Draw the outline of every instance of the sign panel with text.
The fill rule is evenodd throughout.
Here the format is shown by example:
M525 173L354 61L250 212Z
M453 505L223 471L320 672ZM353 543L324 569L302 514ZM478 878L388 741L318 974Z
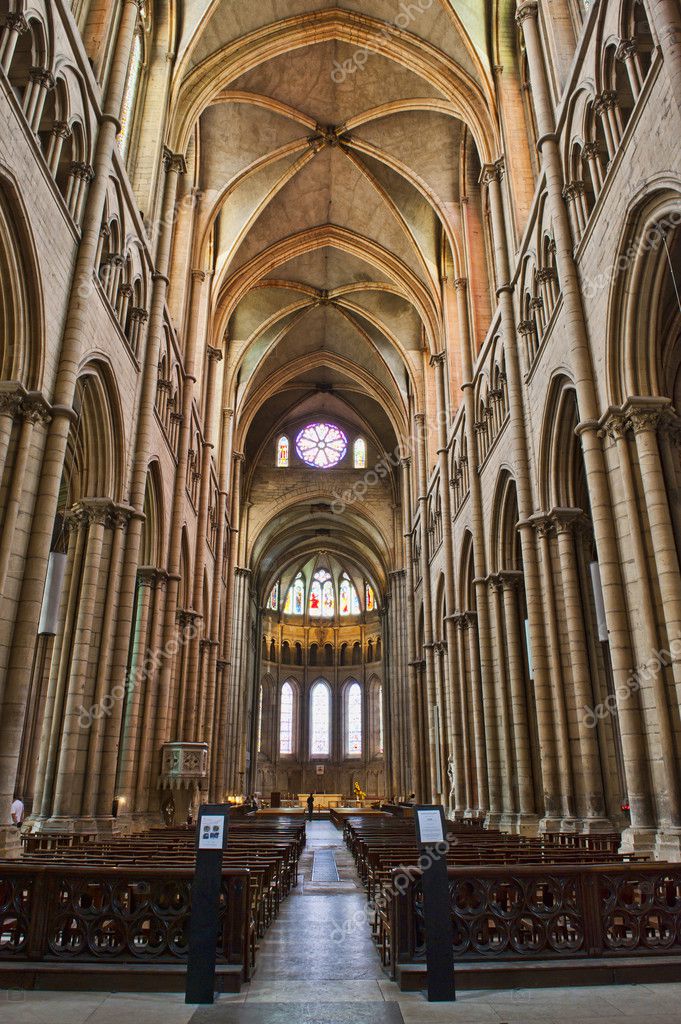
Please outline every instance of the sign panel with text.
M229 805L202 805L198 814L196 849L196 864L191 893L191 910L189 936L189 948L185 1000L186 1004L212 1004L214 1000L221 882L222 876L223 852L227 844L229 821Z
M417 805L414 809L416 835L421 855L424 914L428 987L428 1001L433 1002L456 1001L452 923L447 861L446 820L442 806L432 805Z

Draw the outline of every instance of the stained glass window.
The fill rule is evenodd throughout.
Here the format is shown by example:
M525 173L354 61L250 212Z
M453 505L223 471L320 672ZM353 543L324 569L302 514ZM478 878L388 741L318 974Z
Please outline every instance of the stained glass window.
M285 468L289 466L289 440L287 436L283 435L279 438L277 445L277 468Z
M352 683L347 692L347 741L346 752L347 756L358 757L362 755L362 692L359 683Z
M304 611L305 582L302 573L298 573L293 584L288 591L284 607L284 614L302 615Z
M277 611L279 606L279 581L277 581L273 587L268 600L267 605L267 610Z
M296 450L298 455L307 465L322 469L330 468L337 465L345 456L347 452L348 442L346 435L340 428L328 423L312 423L303 428L296 437Z
M335 611L335 597L332 576L327 570L319 570L314 575L310 592L309 613L311 617L320 618L333 618Z
M370 584L366 584L366 593L365 608L367 612L373 611L376 607L376 603L374 591Z
M120 117L121 128L117 138L117 142L122 155L126 154L129 142L131 124L139 83L142 65L143 53L142 34L139 30L135 35L127 76Z
M289 683L285 682L282 687L281 694L280 731L280 754L289 755L293 754L293 710L294 700L293 689Z
M322 611L322 587L321 583L315 580L312 585L310 593L309 611L311 617L321 617Z
M319 681L313 686L310 697L310 729L311 743L310 750L311 756L330 756L330 723L331 719L330 692L328 685L324 681Z
M354 469L365 469L367 462L367 448L365 440L362 438L357 438L354 444Z
M341 616L356 615L360 614L359 598L356 591L346 572L342 577L339 591L340 607L339 611Z

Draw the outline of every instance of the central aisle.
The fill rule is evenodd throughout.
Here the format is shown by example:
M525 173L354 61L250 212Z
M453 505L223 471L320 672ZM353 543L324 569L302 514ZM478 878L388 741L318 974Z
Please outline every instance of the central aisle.
M307 824L307 845L299 866L299 884L281 907L279 916L260 945L255 978L240 997L222 997L214 1007L197 1010L190 1024L403 1024L404 1019L397 1003L385 1001L383 986L389 986L373 941L367 914L366 896L356 874L353 861L343 842L341 834L329 820L316 820Z

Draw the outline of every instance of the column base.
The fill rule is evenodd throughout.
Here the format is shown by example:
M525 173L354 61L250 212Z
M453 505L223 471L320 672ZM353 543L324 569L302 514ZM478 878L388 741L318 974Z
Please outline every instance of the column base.
M622 832L622 839L620 847L620 852L646 856L653 858L655 854L657 831L653 828L636 827L631 825Z
M480 809L467 809L463 815L463 820L483 824L487 815L487 811Z
M563 822L570 820L555 816L547 815L539 821L538 831L540 835L546 833L563 831ZM568 831L574 831L574 829L568 829Z
M539 832L539 818L537 814L517 813L516 814L507 816L509 822L509 826L506 830L514 834L531 837L536 837Z
M586 818L582 819L580 833L587 835L594 835L607 833L611 833L619 831L610 819L603 817L594 817L592 818Z
M22 849L20 836L22 832L16 826L9 824L0 825L0 858L12 860L17 859L21 857Z
M500 812L493 812L489 811L485 817L484 822L484 827L493 830L502 830L502 820L504 819L504 815Z
M49 818L37 818L30 821L30 832L38 834L60 834L77 836L91 834L106 836L117 834L121 831L117 826L117 819L110 816L102 817L78 817L57 816Z
M677 862L681 861L681 828L674 826L663 826L656 833L653 854L655 860Z

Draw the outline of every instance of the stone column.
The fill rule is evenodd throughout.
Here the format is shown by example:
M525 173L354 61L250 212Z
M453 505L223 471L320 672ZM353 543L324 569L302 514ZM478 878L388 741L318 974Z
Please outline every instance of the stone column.
M160 705L158 687L158 674L155 657L160 647L165 607L167 577L165 573L157 571L154 575L154 598L150 629L149 659L151 663L146 673L146 680L142 726L142 738L136 775L136 787L134 809L139 812L148 812L150 796L153 786L153 769L157 761L160 770L160 744L154 744L155 724L160 712Z
M539 133L539 142L556 245L556 264L563 295L564 319L568 326L567 349L577 391L578 404L582 421L577 429L582 445L608 630L616 693L626 692L627 682L632 666L631 640L623 590L620 555L617 546L605 462L599 432L597 396L594 383L595 377L586 327L579 280L563 197L562 163L549 95L537 21L537 4L522 2L517 17L525 38ZM644 840L651 813L651 802L644 792L629 793L631 809L631 827L625 840L635 842L639 832Z
M556 533L570 655L570 662L580 746L579 771L581 782L583 806L580 810L584 818L583 830L589 832L601 830L612 831L612 824L606 817L602 769L596 729L589 724L584 712L595 704L582 599L575 552L575 532L585 525L583 513L579 510L565 509L554 509L551 514Z
M169 579L165 613L164 642L169 645L177 634L177 619L182 529L189 455L192 442L193 422L193 405L196 380L196 363L200 312L203 302L203 290L208 276L204 271L196 270L192 273L192 293L184 362L184 370L182 415L171 517L171 530L168 561ZM181 700L179 708L176 739L185 739L185 718L188 705ZM167 689L173 665L167 658L160 673L164 676L163 688Z
M607 420L607 433L615 441L629 525L629 543L636 570L638 613L641 617L644 669L661 647L655 612L655 600L649 577L649 557L641 530L637 494L627 434L627 422L621 414L614 411ZM658 823L675 826L681 821L681 787L677 768L676 745L670 711L664 670L650 672L650 690L655 710L659 737L657 745L661 765L655 784L655 795L658 812ZM632 787L628 798L632 804L631 790L640 798L646 793L645 766L648 758L638 744L632 749L625 749L625 760L627 764L627 785ZM643 673L640 667L637 672L630 675L624 685L622 694L617 693L618 713L623 716L637 712L632 679L639 681ZM623 718L622 727L623 743L630 738L634 725ZM631 761L634 752L640 756L638 762Z
M229 666L225 676L220 727L218 739L220 750L217 773L217 783L219 788L232 788L232 780L228 774L232 767L230 757L233 724L234 678L234 655L233 638L235 623L234 611L235 605L235 573L236 569L241 505L241 475L245 456L240 452L232 451L232 482L229 551L229 558L227 574L227 588L224 623L223 658Z
M149 682L143 673L149 647L149 627L154 594L155 570L146 567L138 571L138 580L136 606L136 619L133 636L130 666L127 680L123 727L118 762L118 780L115 793L128 813L132 811L134 785L137 777L136 765L139 735L142 723L141 718L143 696Z
M9 74L10 68L20 36L29 30L28 22L23 14L18 12L10 12L6 16L2 34L0 38L0 64L7 75Z
M648 6L651 14L653 28L657 33L672 91L677 107L681 110L681 12L677 0L649 0Z
M633 431L641 479L641 487L646 509L667 638L667 644L672 652L671 664L676 686L681 693L681 580L678 555L658 438L658 430L669 410L669 403L655 399L629 399L625 407L629 427Z
M496 655L495 664L501 724L501 787L503 819L507 825L514 823L517 812L514 796L514 778L515 778L508 676L506 661L505 639L506 635L503 610L503 582L499 576L489 576L488 583L490 588Z
M457 799L463 783L461 734L458 728L460 717L455 683L457 671L457 647L456 624L452 616L456 606L456 601L451 494L447 446L447 429L448 421L446 395L446 353L440 353L432 359L436 369L436 395L438 426L438 461L440 480L440 491L442 503L446 614L445 622L448 677L446 708L447 712L446 719L447 729L442 729L452 759L454 779L453 784Z
M109 700L113 700L113 695L109 694L110 671L119 607L121 572L125 548L126 530L130 520L130 509L112 509L110 520L113 533L109 563L109 574L106 597L106 611L102 620L99 657L92 706L90 710L92 714L82 810L83 815L91 818L96 816L105 729L104 724L107 720L105 709L110 715Z
M565 695L562 655L554 586L554 574L551 551L551 538L553 534L553 525L546 516L536 515L533 520L536 528L541 554L541 571L543 590L543 601L549 644L551 670L550 674L552 697L553 725L560 776L561 808L563 819L562 828L574 828L574 793L569 731Z
M54 89L56 84L55 78L48 69L40 67L31 67L30 72L30 84L26 90L24 97L24 112L31 128L34 133L38 132L48 93Z
M468 645L468 661L473 719L475 771L478 795L477 806L474 810L481 818L485 818L489 809L488 802L488 769L486 752L485 719L482 694L477 626L477 615L469 610L465 615L466 633Z
M60 121L55 122L51 130L51 139L48 152L46 157L51 175L56 178L59 167L64 142L72 137L72 132L67 122Z
M96 637L95 612L105 530L111 510L110 504L105 501L82 503L77 512L87 524L87 539L84 555L82 585L78 599L78 607L73 643L59 755L55 783L55 793L52 811L53 818L73 817L81 814L85 764L83 751L87 746L87 735L81 723L82 707L87 704L89 695L89 664L92 644Z
M32 445L34 426L40 422L49 423L49 409L41 396L32 397L28 396L21 403L17 411L22 419L16 446L13 469L4 504L4 517L0 542L0 593L4 593L7 575L11 556L14 549L15 531L24 493L25 476ZM0 704L2 700L2 680L0 680ZM4 440L0 434L0 446ZM2 478L2 471L0 467L0 481Z
M416 641L416 625L414 595L414 563L412 537L410 526L412 519L411 480L410 475L411 459L407 458L401 460L402 472L402 517L405 547L406 592L408 666L408 705L410 718L409 729L411 756L412 784L419 800L426 798L424 778L422 772L422 761L419 750L418 724L420 719L419 713Z
M221 725L225 683L227 676L222 651L222 641L220 635L220 616L222 605L225 599L223 578L228 571L229 555L225 541L228 529L227 512L229 469L232 460L231 445L233 426L233 409L225 408L222 415L220 454L216 552L211 613L210 634L212 645L209 659L208 676L212 694L208 697L213 711L208 718L209 735L205 737L209 745L211 764L210 780L212 799L217 799L219 794L223 792L224 780L220 780L218 774L219 757L217 748L222 741Z
M496 708L497 704L492 669L491 637L486 575L485 529L482 508L482 494L479 473L479 448L476 433L476 420L472 360L473 341L471 333L468 300L468 280L459 277L455 283L461 344L465 424L468 450L474 567L475 573L474 585L477 617L475 630L479 644L479 666L484 708L484 731L486 747L486 779L487 791L482 798L483 804L490 811L490 825L496 825L501 808L500 778L499 736Z
M458 686L458 709L453 702L452 707L453 714L458 710L458 731L461 738L461 763L462 777L460 786L456 793L456 800L455 817L460 818L472 810L471 766L472 762L469 726L468 705L466 683L467 678L466 661L466 653L467 645L465 636L466 624L465 616L458 614L453 614L449 617L454 626L456 639L457 671L452 681L454 686Z
M520 814L518 830L522 832L528 827L532 828L537 823L533 781L530 732L528 722L528 715L522 628L518 613L518 590L522 583L522 573L505 571L499 574L502 583L505 627L505 636L510 686L514 742L514 753L518 791L519 810Z
M417 463L417 476L420 531L421 537L421 582L424 618L424 648L426 668L426 692L427 698L425 727L428 731L431 803L442 803L442 792L437 789L439 760L432 717L437 703L433 641L432 599L430 573L430 537L428 529L428 518L426 428L425 415L417 412L414 416L414 428Z
M140 356L143 367L133 466L131 476L130 501L133 511L128 529L121 576L118 619L116 624L115 645L109 685L122 685L126 677L141 545L144 505L152 440L155 429L155 407L160 347L163 334L168 279L167 275L179 176L186 170L183 156L164 153L165 180L161 229L159 235L148 328L144 350ZM122 711L122 704L118 702L107 727L101 773L99 813L109 814L114 795Z
M195 563L193 595L193 606L198 615L203 616L205 621L209 613L209 608L203 608L203 585L206 562L207 533L212 463L212 453L214 449L213 424L213 409L215 400L216 370L218 362L222 360L222 352L218 349L207 345L207 371L205 407L205 431L201 464L201 478L197 522L197 549ZM200 641L197 637L190 650L190 665L187 692L186 726L187 738L199 742L199 718L198 714L200 699L198 682L199 664L199 647ZM208 626L204 624L204 632L208 632Z
M637 42L635 38L623 39L617 49L616 55L616 59L625 65L634 100L636 101L641 91L643 83L642 81L640 64L637 58Z

